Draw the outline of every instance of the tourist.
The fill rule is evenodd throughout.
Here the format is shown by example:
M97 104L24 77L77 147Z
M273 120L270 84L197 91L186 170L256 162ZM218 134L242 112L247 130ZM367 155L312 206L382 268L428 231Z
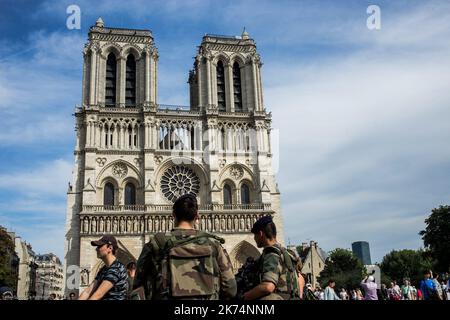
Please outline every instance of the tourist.
M104 265L100 270L94 280L79 296L79 300L125 300L127 297L127 273L124 265L117 259L115 255L118 248L117 241L114 236L106 235L96 241L92 241L91 245L96 247L97 257L103 261Z
M335 285L335 281L332 279L331 279L328 281L328 285L325 289L324 296L324 300L341 300L336 293L334 289Z

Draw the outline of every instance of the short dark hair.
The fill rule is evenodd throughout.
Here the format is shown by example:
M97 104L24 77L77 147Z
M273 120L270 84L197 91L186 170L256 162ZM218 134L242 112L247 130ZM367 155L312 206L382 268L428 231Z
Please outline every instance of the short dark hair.
M277 238L276 237L276 233L277 235L275 223L271 222L269 222L269 223L262 227L260 231L262 231L266 237L266 238L271 239Z
M178 221L185 221L190 222L194 220L197 214L198 210L198 205L196 197L194 194L189 193L181 196L176 200L173 206L173 213Z
M132 261L128 263L126 267L127 270L132 270L136 269L136 263L133 261Z
M328 284L335 283L335 280L333 279L329 279L328 282Z

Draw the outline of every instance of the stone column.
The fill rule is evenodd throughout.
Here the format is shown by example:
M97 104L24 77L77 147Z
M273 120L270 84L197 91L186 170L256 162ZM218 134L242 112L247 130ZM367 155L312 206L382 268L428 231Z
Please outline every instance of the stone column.
M114 145L116 149L120 149L120 123L118 123L115 125L114 132Z
M95 82L94 84L95 88L94 103L97 104L98 104L99 94L99 88L100 80L99 82L100 72L100 51L101 50L97 49L96 58L95 78Z
M208 105L212 104L211 84L211 64L210 57L207 57L206 64L207 69L206 73L207 75L206 79L207 89L207 97Z
M197 80L198 98L198 104L199 110L202 105L203 105L202 88L203 88L202 83L202 58L200 57L198 58L197 59Z
M158 59L158 54L156 48L154 48L152 53L152 57L151 62L152 66L151 68L152 74L150 84L150 86L154 89L149 92L153 93L150 96L150 102L157 104L157 72L158 67L157 63Z
M152 140L151 147L153 149L159 149L159 135L160 127L158 123L152 123L151 125L152 137L151 135Z
M137 124L137 128L136 141L136 145L138 149L140 149L141 135L141 124Z
M257 71L258 87L259 99L258 103L259 103L260 110L262 111L264 107L263 100L262 84L261 73L261 68L262 64L260 63L258 63L256 67Z
M233 112L235 111L234 106L234 97L233 76L233 69L231 63L228 63L225 68L225 72L226 90L226 106L227 104L226 110L229 112Z
M257 88L258 86L257 84L258 80L257 78L256 63L253 59L252 64L252 76L253 84L253 95L254 107L254 111L259 110L258 101L258 92Z
M149 147L149 141L150 143L149 134L149 124L148 122L144 122L144 149L148 149Z
M144 75L145 80L144 99L145 102L149 102L150 100L150 77L151 73L150 58L150 50L146 50L145 53Z
M87 49L84 49L83 54L83 69L82 88L82 104L90 102L86 94L87 90L86 84L88 83L87 74L87 68L89 64L89 60L88 62L89 57Z
M94 43L91 48L90 53L90 79L89 100L89 104L94 105L96 102L96 84L97 64L97 47Z
M131 147L129 148L134 149L135 149L134 141L134 137L136 132L134 123L131 127Z
M119 103L120 108L125 106L125 94L126 74L126 58L121 56L120 58L119 56L119 64L118 62L119 68L118 76L119 82L118 80L119 85L118 88L119 94L116 99Z
M91 143L90 144L91 134L91 125L90 121L85 121L86 133L86 138L85 145L86 147L90 147Z

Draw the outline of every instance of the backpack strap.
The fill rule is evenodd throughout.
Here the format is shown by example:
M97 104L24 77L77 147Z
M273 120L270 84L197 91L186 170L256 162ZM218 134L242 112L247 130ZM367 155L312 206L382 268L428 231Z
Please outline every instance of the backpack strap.
M156 233L154 237L155 243L157 245L157 249L160 250L164 249L167 242L167 237L165 233L159 232L161 233Z
M293 258L286 249L282 247L280 248L273 246L271 246L264 249L264 254L273 253L277 254L281 259L283 263L287 270L287 277L286 281L287 287L289 294L289 298L295 300L300 299L300 292L298 284L298 280L296 276L296 271L295 267L293 263Z

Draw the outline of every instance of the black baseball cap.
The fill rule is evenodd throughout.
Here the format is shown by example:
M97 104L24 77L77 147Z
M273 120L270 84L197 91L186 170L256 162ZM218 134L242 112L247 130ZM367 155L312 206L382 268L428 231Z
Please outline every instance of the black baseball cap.
M254 224L251 230L252 233L256 233L261 230L268 224L273 222L272 218L270 215L266 215L257 220Z
M98 240L94 241L91 241L91 245L94 246L101 246L105 244L112 245L114 249L117 249L118 247L117 241L115 237L111 235L104 235L103 237Z

